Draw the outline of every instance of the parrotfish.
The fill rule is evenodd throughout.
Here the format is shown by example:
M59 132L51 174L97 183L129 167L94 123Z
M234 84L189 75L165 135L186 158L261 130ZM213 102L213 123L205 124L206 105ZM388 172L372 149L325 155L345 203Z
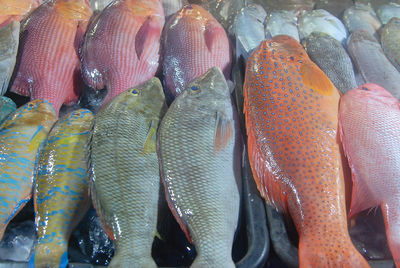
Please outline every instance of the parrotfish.
M103 227L107 234L114 240L115 254L110 263L110 267L157 267L151 255L153 241L156 232L160 181L158 160L156 150L156 138L158 125L167 107L161 83L157 78L152 78L143 84L127 90L116 97L108 104L101 109L96 116L89 149L89 184L94 206L102 222Z
M343 11L353 5L353 1L351 0L334 0L336 1L328 0L316 0L315 9L323 9L335 16L338 17L342 15Z
M146 81L154 76L159 66L159 53L161 32L164 25L164 11L160 0L117 0L108 6L91 22L85 35L81 51L82 65L82 73L87 84L94 89L98 89L107 88L107 93L103 105L105 105L116 96L127 89L138 85Z
M299 234L299 255L300 267L370 267L366 261L356 249L352 243L348 232L346 215L343 161L337 134L337 117L340 94L325 74L309 58L300 43L288 36L273 37L271 41L264 41L248 60L244 89L244 102L250 164L259 191L269 204L291 216Z
M0 98L0 124L5 120L8 115L16 110L16 104L9 98L2 96Z
M11 220L25 205L31 198L37 158L39 150L47 135L53 125L57 119L55 110L49 102L41 100L35 100L26 104L8 116L6 120L0 125L0 213L1 226L0 233L0 241L3 236L5 230L8 224Z
M369 33L365 31L356 31L350 35L348 42L347 49L351 57L356 68L361 75L365 83L374 83L383 87L397 98L400 98L400 74L387 58L378 41Z
M378 38L377 32L381 26L380 22L376 15L375 11L368 5L364 4L355 4L355 5L345 10L343 16L343 21L347 28L350 33L360 30L366 31L372 35L376 38Z
M335 86L343 94L348 91L357 87L357 85L352 63L350 57L340 42L328 35L318 32L314 32L304 40L303 44L311 60L321 68L329 78Z
M186 6L172 17L166 25L163 34L163 69L165 80L166 89L175 97L184 90L188 83L207 72L211 68L216 66L223 70L226 79L229 77L231 69L231 51L229 41L226 33L222 26L217 22L213 16L200 6L192 4Z
M78 100L80 75L80 63L77 50L79 44L87 23L92 13L86 0L52 0L43 4L32 12L26 20L21 25L21 37L17 68L16 69L16 77L12 85L11 91L24 96L30 96L32 100L37 99L45 99L52 103L58 114L61 104L69 104Z
M11 76L13 72L16 60L17 53L18 49L20 24L18 21L13 21L8 24L0 29L0 95L4 95L7 90Z
M345 27L341 21L337 18L328 12L324 10L315 10L306 13L300 17L298 23L300 36L301 40L305 38L313 32L321 32L327 34L331 36L340 42L344 42L347 38L347 32Z
M279 11L274 11L270 13L267 18L266 25L266 30L267 32L266 36L270 35L272 37L279 35L288 35L294 38L299 41L300 41L298 29L297 24L297 18L292 11L281 10Z
M400 73L400 45L399 47L400 41L400 18L394 17L385 25L380 33L381 37L381 45L384 52L386 56L397 69Z
M400 267L400 183L398 175L400 171L400 135L400 102L383 88L375 84L364 84L358 88L350 91L343 96L340 101L339 118L340 134L344 149L352 171L353 185L350 216L369 208L380 206L384 219L387 239L396 267Z
M395 18L400 18L400 4L391 2L391 3L386 4L381 6L377 9L376 13L380 20L383 25L388 23L392 18L397 17Z
M206 73L188 84L187 89L176 98L169 108L160 125L158 136L158 152L161 174L167 200L172 213L189 240L195 245L197 255L190 268L208 267L216 267L235 268L231 255L234 236L238 221L240 201L240 163L241 155L239 126L236 111L231 100L229 88L221 71L218 67L213 67Z
M0 28L4 27L5 26L11 22L14 21L18 22L26 16L35 8L41 4L42 0L0 0L0 7L1 5L0 14Z
M86 152L91 126L94 116L89 110L81 109L67 114L53 126L40 153L34 188L34 202L38 240L29 263L29 267L43 268L54 267L63 268L67 266L68 260L67 250L69 237L73 229L82 218L90 205L86 172L87 167Z

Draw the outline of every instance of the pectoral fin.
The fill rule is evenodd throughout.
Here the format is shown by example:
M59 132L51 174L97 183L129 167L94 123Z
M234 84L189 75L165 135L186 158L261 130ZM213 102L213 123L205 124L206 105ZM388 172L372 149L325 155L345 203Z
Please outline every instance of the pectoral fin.
M226 147L231 139L233 135L233 121L232 119L227 117L224 113L218 111L216 117L215 135L214 140L214 153L218 152Z
M145 143L143 149L143 154L153 153L156 152L156 136L158 124L158 121L156 120L151 120L150 126L148 131Z

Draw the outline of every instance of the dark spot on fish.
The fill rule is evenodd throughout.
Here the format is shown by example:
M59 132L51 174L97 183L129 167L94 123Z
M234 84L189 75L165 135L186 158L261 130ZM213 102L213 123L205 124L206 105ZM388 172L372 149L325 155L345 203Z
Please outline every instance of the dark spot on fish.
M369 89L365 87L363 87L360 89L367 91L369 91Z

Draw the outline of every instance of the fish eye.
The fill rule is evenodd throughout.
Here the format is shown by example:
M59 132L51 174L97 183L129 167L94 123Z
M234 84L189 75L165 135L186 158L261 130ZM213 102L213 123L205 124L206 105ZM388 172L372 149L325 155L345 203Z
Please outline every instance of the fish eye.
M360 89L367 91L368 91L368 88L364 87L363 87Z
M191 89L193 91L197 91L200 89L196 86L192 86Z
M130 92L135 96L139 95L140 91L141 90L135 89L134 89Z

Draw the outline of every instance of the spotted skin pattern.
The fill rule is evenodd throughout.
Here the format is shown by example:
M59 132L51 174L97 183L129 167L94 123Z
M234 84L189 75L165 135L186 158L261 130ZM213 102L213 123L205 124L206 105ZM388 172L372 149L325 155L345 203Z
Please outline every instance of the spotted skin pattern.
M8 224L11 220L25 205L31 198L35 167L39 149L42 143L56 120L56 112L49 102L41 100L35 100L21 107L9 116L0 126L0 218L1 224L0 237L0 241Z
M340 150L337 137L337 120L339 93L327 77L308 57L301 45L292 37L280 35L262 43L249 59L244 87L246 125L248 138L248 148L251 166L259 191L268 202L292 217L300 237L299 246L300 267L370 267L353 246L348 233L345 206L344 181Z
M81 219L90 205L90 201L88 193L88 183L86 173L86 146L88 142L91 125L94 118L93 113L85 109L79 109L68 114L62 119L57 122L50 132L41 152L39 159L34 194L35 215L38 237L38 243L35 247L35 250L28 267L66 267L68 261L67 256L67 249L69 237L72 230Z

